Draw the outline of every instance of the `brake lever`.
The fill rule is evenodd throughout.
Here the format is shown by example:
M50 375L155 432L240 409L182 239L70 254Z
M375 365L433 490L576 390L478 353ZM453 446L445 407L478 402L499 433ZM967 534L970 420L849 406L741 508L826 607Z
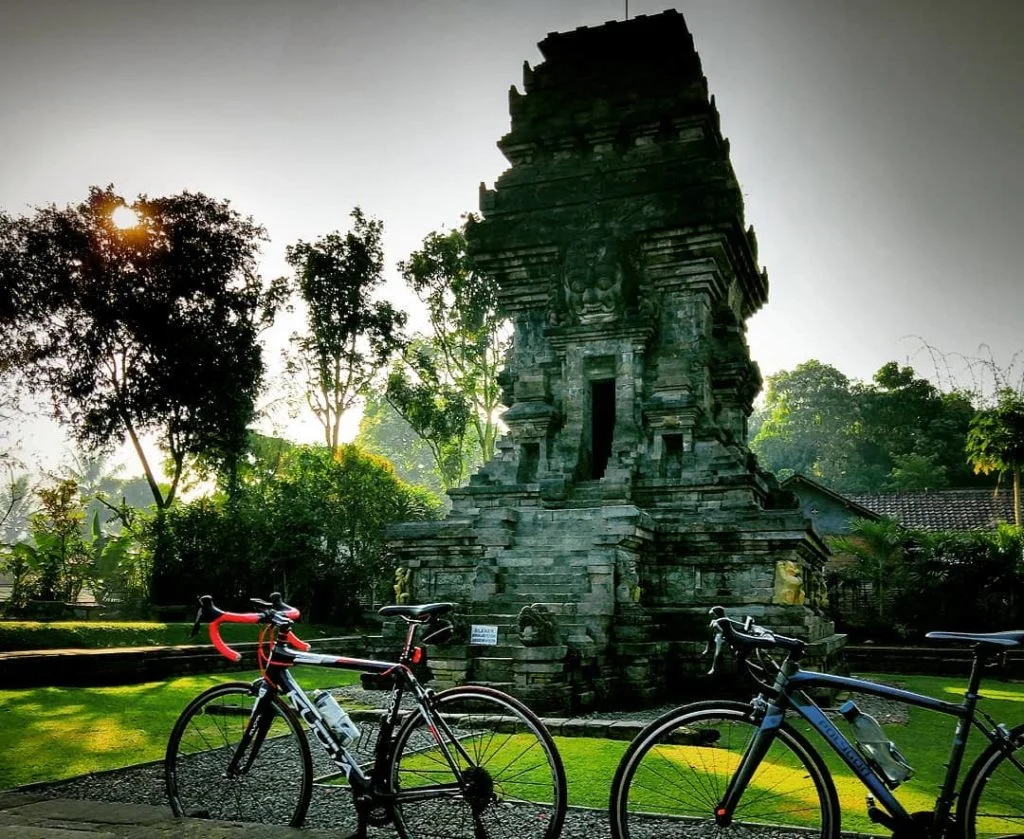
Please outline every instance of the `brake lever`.
M189 639L194 638L198 635L203 615L203 610L201 606L197 612L195 621L188 637Z
M725 646L725 640L724 635L720 630L715 632L713 641L714 645L714 651L711 666L706 675L715 675L717 666L722 650ZM703 652L700 657L706 657L710 653L712 648L712 640L709 639Z

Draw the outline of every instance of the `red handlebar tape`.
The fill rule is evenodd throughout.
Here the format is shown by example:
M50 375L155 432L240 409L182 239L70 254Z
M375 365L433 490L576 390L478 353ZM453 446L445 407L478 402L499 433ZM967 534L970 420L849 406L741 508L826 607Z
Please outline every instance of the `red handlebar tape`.
M230 623L255 624L259 622L261 617L260 613L236 613L224 612L209 624L209 632L212 643L220 654L232 662L241 661L242 655L227 645L220 636L219 625L223 622ZM288 643L301 651L307 651L311 646L290 632L285 639ZM290 619L297 620L300 616L300 611L294 607L282 613Z

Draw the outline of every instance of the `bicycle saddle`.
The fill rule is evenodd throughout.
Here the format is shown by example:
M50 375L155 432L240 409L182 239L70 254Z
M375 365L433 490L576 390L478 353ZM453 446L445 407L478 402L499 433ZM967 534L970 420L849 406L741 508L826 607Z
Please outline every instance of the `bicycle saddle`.
M927 633L925 637L931 640L945 640L969 643L976 643L996 647L1007 648L1024 645L1024 630L1019 631L1010 631L987 633L932 632Z
M448 613L455 608L455 603L437 603L417 605L398 605L386 606L379 609L379 614L386 617L396 616L411 620L419 620L428 619Z

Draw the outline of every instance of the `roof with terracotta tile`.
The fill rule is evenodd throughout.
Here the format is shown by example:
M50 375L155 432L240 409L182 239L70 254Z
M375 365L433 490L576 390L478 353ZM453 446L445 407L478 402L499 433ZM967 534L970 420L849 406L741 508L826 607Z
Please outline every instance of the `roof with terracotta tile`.
M993 530L999 522L1014 522L1012 490L1002 488L996 493L987 489L960 489L878 494L850 494L845 497L857 504L880 515L892 518L909 528L933 531L948 530Z

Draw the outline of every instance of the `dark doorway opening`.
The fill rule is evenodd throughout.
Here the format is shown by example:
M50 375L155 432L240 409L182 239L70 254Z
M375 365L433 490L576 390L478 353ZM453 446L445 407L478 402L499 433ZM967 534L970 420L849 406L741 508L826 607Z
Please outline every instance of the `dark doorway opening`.
M536 481L539 463L539 452L540 448L538 443L523 443L521 450L520 459L517 476L517 482L521 484L530 483Z
M666 434L663 438L664 448L662 464L663 464L663 476L667 478L681 478L682 470L683 447L682 434Z
M597 380L591 382L591 407L592 479L597 480L604 476L611 454L615 420L615 379Z

